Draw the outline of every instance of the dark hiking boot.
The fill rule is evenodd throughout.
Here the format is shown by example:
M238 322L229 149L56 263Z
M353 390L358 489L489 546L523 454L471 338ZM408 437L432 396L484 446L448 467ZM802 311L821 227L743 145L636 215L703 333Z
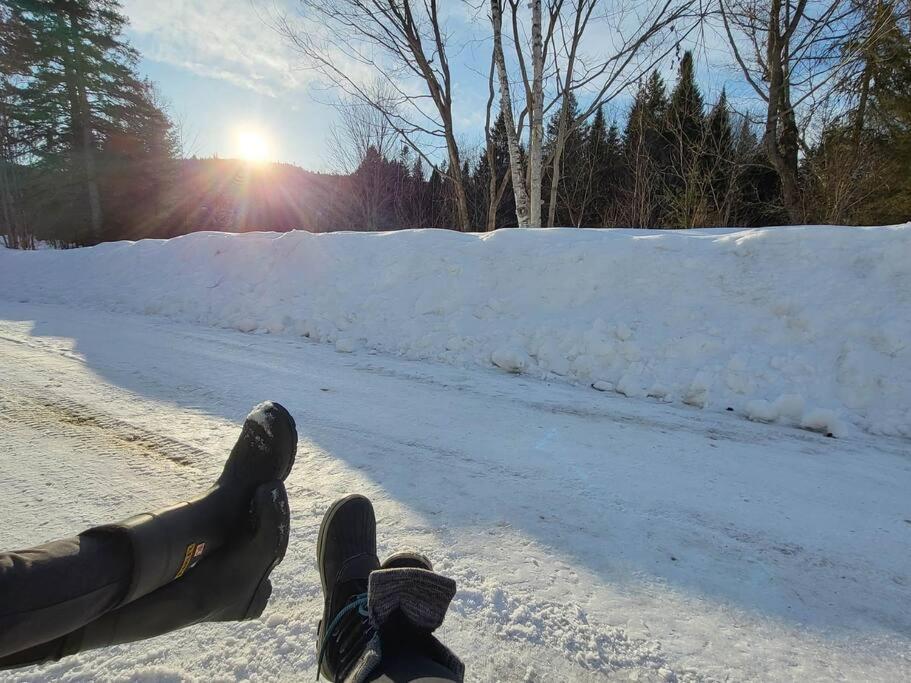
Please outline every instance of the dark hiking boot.
M120 523L92 529L85 533L125 533L130 541L133 557L132 582L120 604L131 602L184 575L205 557L236 538L248 513L250 500L256 488L267 482L285 480L294 462L297 443L296 426L288 411L277 403L267 402L255 407L246 418L239 438L229 456L222 472L212 489L197 498L153 512L134 516Z
M372 634L366 612L369 575L379 568L376 545L376 524L374 511L369 499L360 495L351 495L334 503L325 514L320 528L317 546L317 557L325 603L323 616L318 629L319 656L318 671L330 681L342 681L363 652Z
M431 561L424 555L420 553L412 551L401 551L389 556L381 565L381 569L391 569L406 568L423 569L429 571L433 571L433 567Z

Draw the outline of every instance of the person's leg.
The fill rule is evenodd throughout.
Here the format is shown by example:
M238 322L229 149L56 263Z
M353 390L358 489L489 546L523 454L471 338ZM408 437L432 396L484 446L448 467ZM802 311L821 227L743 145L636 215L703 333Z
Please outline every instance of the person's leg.
M280 480L259 486L251 502L249 522L231 543L209 556L192 571L180 578L139 599L100 616L91 622L55 639L0 658L0 669L13 668L55 660L83 651L150 638L205 621L237 621L258 618L262 613L271 594L270 573L283 559L288 543L290 515L285 489Z
M77 537L56 541L23 551L0 553L0 655L18 651L35 643L35 633L45 640L50 640L73 630L117 606L125 594L131 580L132 562L129 540L120 533L85 533Z
M263 483L286 478L294 461L297 441L295 422L284 408L274 403L264 403L252 410L215 486L201 497L151 513L136 516L120 523L93 528L74 539L50 543L36 549L3 555L0 576L0 657L49 641L80 627L119 605L130 603L183 576L193 566L232 539L245 518L254 489Z
M371 672L366 680L373 683L456 683L461 680L455 673L419 650L412 648L400 648L396 649L384 649L382 659L375 670Z
M376 552L376 524L372 505L364 496L353 495L338 501L327 511L320 529L317 548L318 564L325 599L323 617L318 628L318 672L331 681L360 680L395 681L462 681L464 669L460 660L430 634L442 623L456 588L453 581L432 572L429 561L417 554L398 554L380 566Z
M385 629L385 637L382 641L382 660L367 680L376 683L450 683L461 680L456 673L441 662L447 660L447 651L431 636L416 631L410 627L406 620L399 619L393 627ZM432 563L425 555L411 551L397 552L385 559L380 568L384 570L409 568L433 571ZM453 668L459 670L460 663Z

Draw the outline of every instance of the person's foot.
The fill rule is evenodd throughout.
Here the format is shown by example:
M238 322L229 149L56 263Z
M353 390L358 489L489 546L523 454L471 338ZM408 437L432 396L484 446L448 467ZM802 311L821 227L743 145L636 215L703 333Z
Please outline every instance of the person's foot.
M287 550L290 528L290 513L286 491L282 482L277 480L257 486L250 504L248 520L236 539L218 552L200 567L199 576L187 575L195 584L197 593L207 596L209 610L205 621L235 621L258 618L262 613L273 590L269 575L283 559Z
M342 680L364 650L372 634L366 616L366 606L369 575L381 566L377 557L375 515L370 501L362 495L352 495L335 502L325 514L320 530L317 545L317 557L324 597L324 613L318 629L319 655L318 668L329 681Z
M295 461L297 442L296 424L288 411L277 402L267 401L254 407L245 419L241 433L224 466L222 473L216 482L217 487L235 489L240 500L249 500L254 489L261 484L272 481L286 479Z
M159 510L134 516L117 524L97 527L86 533L123 533L129 538L133 555L133 578L120 604L129 603L184 575L212 553L235 540L242 532L249 510L250 501L258 487L266 483L284 480L290 472L296 456L297 434L294 420L285 408L275 402L263 402L251 411L215 485L199 497Z

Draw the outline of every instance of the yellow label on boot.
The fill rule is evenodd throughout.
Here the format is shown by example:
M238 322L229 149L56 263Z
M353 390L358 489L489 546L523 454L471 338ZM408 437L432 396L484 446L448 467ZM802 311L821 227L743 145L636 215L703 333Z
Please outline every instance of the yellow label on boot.
M187 570L192 562L197 544L196 543L192 543L187 546L182 564L174 578L176 579L181 577Z

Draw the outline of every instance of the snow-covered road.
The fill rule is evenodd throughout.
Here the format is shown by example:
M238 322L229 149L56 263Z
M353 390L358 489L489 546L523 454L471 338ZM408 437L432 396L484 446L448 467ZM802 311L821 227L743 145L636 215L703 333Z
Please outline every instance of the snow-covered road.
M315 677L314 639L321 599L313 555L320 515L335 497L358 490L372 497L377 510L382 554L411 546L425 552L460 588L441 636L464 657L471 680L582 680L609 677L644 680L910 680L911 674L911 458L909 441L853 433L844 439L744 419L499 373L402 360L364 351L348 354L302 339L194 327L157 319L45 305L0 303L0 546L26 546L184 497L214 479L249 407L266 398L282 401L298 421L300 452L288 486L294 520L289 554L273 576L276 592L264 618L254 623L205 625L151 641L83 655L38 669L0 675L3 680L128 678L302 680Z

